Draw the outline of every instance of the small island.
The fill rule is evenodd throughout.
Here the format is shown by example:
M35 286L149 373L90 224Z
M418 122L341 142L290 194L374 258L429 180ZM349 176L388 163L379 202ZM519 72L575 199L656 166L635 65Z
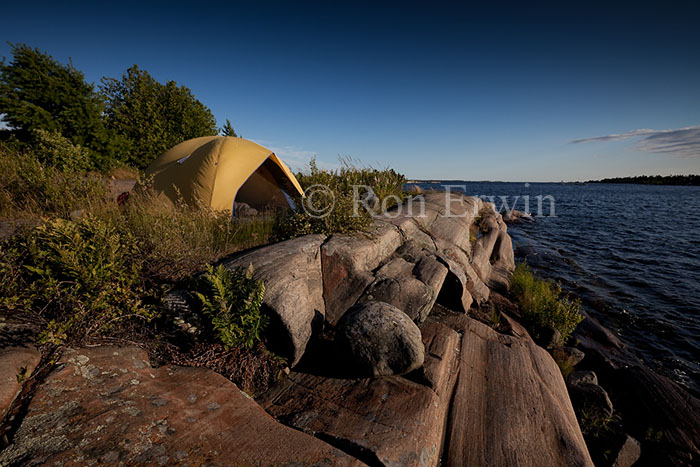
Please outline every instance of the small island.
M643 176L607 178L600 180L591 180L586 183L628 184L659 185L690 186L700 186L700 175L672 175L668 176L654 175L656 176L641 175Z

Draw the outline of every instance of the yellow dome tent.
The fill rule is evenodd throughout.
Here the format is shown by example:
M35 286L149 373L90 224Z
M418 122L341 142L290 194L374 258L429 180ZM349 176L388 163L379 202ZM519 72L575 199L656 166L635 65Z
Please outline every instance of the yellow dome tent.
M220 136L210 136L187 140L175 146L157 158L146 170L146 176L153 176L153 186L157 193L161 193L174 202L180 197L187 203L201 203L215 210L233 210L235 202L247 204L256 208L268 206L289 207L293 204L288 195L293 194L303 195L303 190L289 168L271 151L253 142L241 138Z

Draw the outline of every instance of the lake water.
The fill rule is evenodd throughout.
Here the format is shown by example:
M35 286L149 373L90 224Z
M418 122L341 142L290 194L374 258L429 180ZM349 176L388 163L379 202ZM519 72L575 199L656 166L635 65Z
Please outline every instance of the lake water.
M550 216L550 198L543 198L543 215L533 223L514 224L508 227L518 255L527 254L528 262L541 276L558 279L566 289L581 297L587 311L616 333L650 367L682 384L696 394L700 393L700 187L657 186L608 184L571 185L548 183L439 182L443 184L464 185L464 190L468 195L494 196L497 208L501 206L503 199L514 209L525 210L525 200L529 198L530 212L537 214L537 196L551 196L554 200L555 216ZM422 188L439 187L437 184L419 184Z

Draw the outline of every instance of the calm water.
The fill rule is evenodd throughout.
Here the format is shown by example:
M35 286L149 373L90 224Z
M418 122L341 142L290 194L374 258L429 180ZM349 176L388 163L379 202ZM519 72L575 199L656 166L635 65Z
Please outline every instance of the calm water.
M629 185L570 185L538 183L449 182L466 184L466 194L495 197L497 209L501 204L500 196L505 196L511 208L516 196L520 196L514 208L524 210L524 196L530 196L530 212L537 213L537 195L551 195L555 200L555 217L549 217L549 202L543 203L544 217L536 217L536 222L511 225L509 229L518 255L527 254L529 264L543 276L561 279L565 288L574 292L583 299L586 310L619 335L649 366L682 384L696 393L700 393L700 187L685 187ZM425 188L436 185L420 184Z

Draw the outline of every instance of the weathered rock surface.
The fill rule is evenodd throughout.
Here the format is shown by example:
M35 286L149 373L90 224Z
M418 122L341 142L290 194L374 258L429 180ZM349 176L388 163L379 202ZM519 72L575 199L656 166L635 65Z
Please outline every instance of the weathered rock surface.
M0 464L104 465L350 465L359 463L355 459L319 440L278 423L232 383L210 370L169 366L152 368L144 351L137 348L99 347L67 352L61 360L61 366L53 372L31 401L28 413L15 435L13 443L0 453Z
M332 236L321 248L321 259L323 271L323 294L326 311L326 320L334 326L342 316L359 298L367 286L373 282L374 278L372 271L376 268L401 246L403 239L397 227L386 223L377 223L374 230L369 236L361 234Z
M474 320L468 320L462 341L459 376L454 393L449 419L443 462L447 465L461 466L470 465L593 465L574 414L562 377L556 364L546 351L538 347L529 339L505 336Z
M626 435L625 439L617 454L613 463L613 467L630 467L639 460L641 453L641 448L639 442L635 439L628 435Z
M459 337L456 331L438 323L426 322L421 328L426 351L425 364L416 377L420 383L398 376L375 379L341 379L292 372L290 378L271 390L261 402L268 412L284 423L311 434L345 450L370 465L405 466L433 466L438 464L459 349Z
M4 417L8 409L21 390L23 380L31 376L33 371L39 363L41 359L41 354L35 347L12 347L10 348L0 349L0 418Z
M404 374L423 366L424 350L420 330L406 313L391 305L383 302L370 301L357 304L346 313L339 323L336 337L337 347L348 362L357 366L361 373L368 376L379 376Z
M315 326L322 324L325 308L323 294L324 281L321 270L321 260L320 249L325 237L318 235L308 235L268 246L227 260L222 263L226 268L247 267L253 263L256 278L264 279L265 285L264 304L273 316L268 332L275 337L269 341L275 346L274 350L289 361L292 366L300 361Z

